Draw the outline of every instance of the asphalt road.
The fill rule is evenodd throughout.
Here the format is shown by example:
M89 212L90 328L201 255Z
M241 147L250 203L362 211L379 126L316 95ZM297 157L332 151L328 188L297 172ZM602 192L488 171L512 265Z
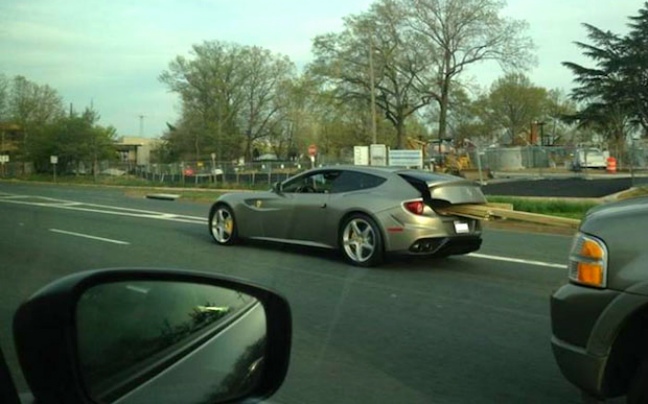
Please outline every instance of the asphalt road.
M291 303L294 319L292 363L285 384L270 401L281 403L578 403L579 392L563 379L551 355L548 296L567 279L563 266L570 242L570 237L486 230L482 255L441 260L393 258L380 268L362 269L348 266L330 251L254 243L233 247L220 247L211 242L204 219L210 206L201 204L134 199L117 190L0 183L0 343L21 390L26 386L19 372L11 336L11 318L19 303L40 287L62 275L102 267L155 267L191 269L237 276L271 287L285 295ZM78 237L60 231L96 236L128 244Z
M482 187L483 191L486 195L517 196L556 197L563 197L600 198L626 190L633 186L633 180L630 178L606 179L588 179L576 178L537 179L525 180L524 179L488 184Z

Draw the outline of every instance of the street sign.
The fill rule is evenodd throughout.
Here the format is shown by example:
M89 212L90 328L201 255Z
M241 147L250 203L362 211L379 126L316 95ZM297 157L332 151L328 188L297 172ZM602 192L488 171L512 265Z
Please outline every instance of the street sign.
M369 147L367 146L354 146L354 165L362 165L366 166L369 165Z
M5 163L9 163L9 155L0 155L0 163L5 164Z
M370 147L370 157L372 166L383 166L387 165L387 150L386 145L380 144L371 144Z
M389 166L406 167L417 167L422 168L423 164L423 157L422 150L389 150Z
M308 148L308 152L309 156L314 157L317 153L317 146L314 144L310 144Z
M200 162L197 162L197 167L201 167L200 168L204 167L204 163L202 161L198 161Z
M54 165L58 164L58 156L54 155L51 155L50 158L50 163Z
M211 158L213 161L216 157L216 153L211 153Z

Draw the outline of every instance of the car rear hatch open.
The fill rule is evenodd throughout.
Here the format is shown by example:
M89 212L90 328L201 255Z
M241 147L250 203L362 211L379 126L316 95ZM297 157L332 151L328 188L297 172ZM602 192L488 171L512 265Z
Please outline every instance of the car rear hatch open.
M404 170L398 173L398 174L420 192L426 204L437 212L452 205L458 205L471 204L482 205L487 203L486 199L478 185L465 179L449 175L413 170Z
M480 220L511 220L527 222L545 225L578 229L581 220L524 212L514 211L512 205L505 207L506 204L489 204L478 185L465 179L449 175L413 170L404 170L397 173L420 192L425 204L441 215L458 216Z

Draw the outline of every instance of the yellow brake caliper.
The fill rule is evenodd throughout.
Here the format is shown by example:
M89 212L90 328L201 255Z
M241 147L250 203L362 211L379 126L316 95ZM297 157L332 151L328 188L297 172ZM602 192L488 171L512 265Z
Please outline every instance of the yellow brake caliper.
M225 228L227 232L231 234L231 233L233 229L233 221L231 218L227 218L225 221Z

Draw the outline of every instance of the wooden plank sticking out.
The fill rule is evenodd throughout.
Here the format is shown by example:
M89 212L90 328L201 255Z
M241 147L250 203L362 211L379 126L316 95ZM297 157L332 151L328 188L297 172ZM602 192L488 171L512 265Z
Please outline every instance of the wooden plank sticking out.
M467 204L463 205L453 205L437 210L443 214L460 216L475 219L488 221L491 220L513 220L540 224L549 226L564 227L578 229L580 225L580 220L539 214L516 211L494 204Z

